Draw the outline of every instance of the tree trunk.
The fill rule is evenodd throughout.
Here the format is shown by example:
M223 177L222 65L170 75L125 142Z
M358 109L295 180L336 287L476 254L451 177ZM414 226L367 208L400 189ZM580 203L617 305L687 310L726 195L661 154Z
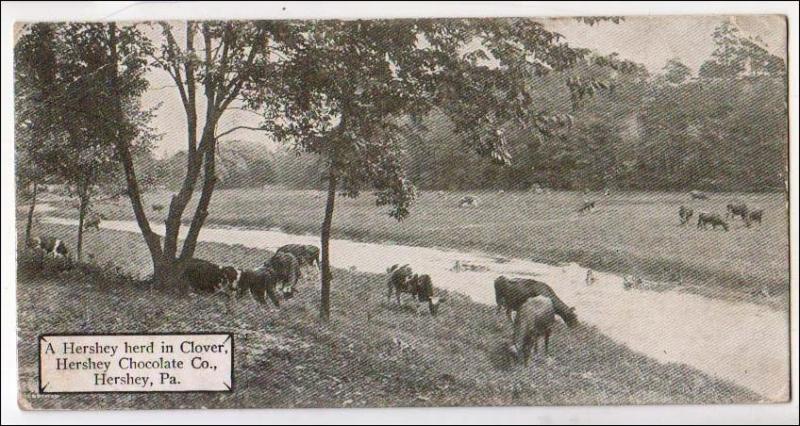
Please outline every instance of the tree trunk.
M204 180L200 198L192 221L181 251L180 259L184 260L192 258L194 254L199 233L207 218L208 214L208 210L217 178L215 172L215 141L213 135L209 135L210 141L207 150L204 155Z
M33 216L36 204L38 188L38 184L35 182L33 182L33 190L31 204L28 212L25 236L25 242L26 246L30 246L31 237Z
M154 261L154 265L153 284L161 289L171 293L183 295L188 294L189 286L183 277L185 266L184 262L174 259L169 259L164 256Z
M321 292L320 319L327 322L330 318L330 289L332 277L329 258L329 246L334 208L337 180L333 166L330 166L327 198L324 218L321 231Z
M79 204L79 221L78 225L77 246L77 257L78 263L82 261L83 236L85 217L88 204L88 198L84 193L79 196L80 203Z
M154 271L154 280L158 276L163 274L164 269L163 254L160 237L151 229L141 198L141 194L135 170L128 140L124 139L117 129L116 139L117 153L124 169L128 196L131 202L136 220L150 253ZM111 53L112 66L111 73L110 89L114 95L113 116L117 122L122 122L124 118L120 97L118 93L118 69L119 57L117 49L117 38L116 23L112 22L109 25L109 46Z

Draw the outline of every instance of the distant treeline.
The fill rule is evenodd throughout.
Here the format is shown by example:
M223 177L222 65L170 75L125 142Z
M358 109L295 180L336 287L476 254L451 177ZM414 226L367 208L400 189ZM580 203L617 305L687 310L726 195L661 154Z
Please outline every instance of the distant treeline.
M496 165L469 150L443 114L433 113L418 122L403 122L407 169L411 178L420 189L528 189L535 185L561 189L601 189L670 190L771 191L784 189L787 141L786 87L783 78L760 76L738 79L697 79L675 84L659 79L631 79L619 85L610 93L596 96L574 113L574 124L548 136L542 136L531 130L509 125L505 132L514 157L511 166ZM322 188L321 167L315 156L282 151L268 152L261 143L227 142L219 147L217 172L221 188L252 187L275 184L296 188ZM157 181L174 188L179 187L186 160L184 151L147 167L157 175ZM543 95L542 106L570 111L570 100L555 86L557 80L541 81Z
M596 64L576 66L569 71L529 77L536 109L556 116L569 114L571 119L554 127L548 134L541 133L541 127L518 122L504 124L501 133L511 157L511 165L497 165L474 152L466 136L460 134L445 113L435 109L424 117L406 117L395 126L405 149L405 164L409 177L420 189L527 189L538 186L560 189L595 189L761 191L784 190L788 160L788 111L785 60L766 51L758 40L742 36L734 26L726 23L716 28L713 35L717 48L692 77L692 71L677 58L670 60L658 75L650 75L642 65L633 72L619 72ZM320 188L323 167L315 155L299 155L288 151L267 152L263 145L228 142L219 145L217 172L220 187L241 187L280 184L295 188ZM185 170L185 153L179 153L172 158L143 165L157 180L177 188ZM593 87L582 84L592 79L609 82Z

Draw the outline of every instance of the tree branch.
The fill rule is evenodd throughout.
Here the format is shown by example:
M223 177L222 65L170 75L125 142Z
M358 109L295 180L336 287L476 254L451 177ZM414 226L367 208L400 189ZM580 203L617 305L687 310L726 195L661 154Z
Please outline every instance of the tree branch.
M262 127L242 126L236 126L216 135L214 139L219 139L224 136L228 135L238 130L243 130L262 131L266 131L266 129Z

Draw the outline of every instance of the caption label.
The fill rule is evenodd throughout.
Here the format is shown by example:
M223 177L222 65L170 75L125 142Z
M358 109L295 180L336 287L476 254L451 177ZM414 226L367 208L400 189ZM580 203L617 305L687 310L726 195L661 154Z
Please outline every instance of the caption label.
M229 334L190 334L134 335L44 335L39 338L40 370L40 393L108 392L179 392L202 391L231 391L233 384L233 336Z

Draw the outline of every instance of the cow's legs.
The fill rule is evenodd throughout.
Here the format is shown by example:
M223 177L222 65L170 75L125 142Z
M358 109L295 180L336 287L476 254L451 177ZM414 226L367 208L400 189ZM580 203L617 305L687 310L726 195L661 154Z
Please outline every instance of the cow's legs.
M549 352L549 342L550 332L548 331L546 331L544 337L544 350L546 356Z
M531 349L532 345L535 341L535 339L533 343L532 340L531 335L526 333L527 334L524 339L523 350L524 361L524 365L527 367L529 364L529 360L531 353Z

